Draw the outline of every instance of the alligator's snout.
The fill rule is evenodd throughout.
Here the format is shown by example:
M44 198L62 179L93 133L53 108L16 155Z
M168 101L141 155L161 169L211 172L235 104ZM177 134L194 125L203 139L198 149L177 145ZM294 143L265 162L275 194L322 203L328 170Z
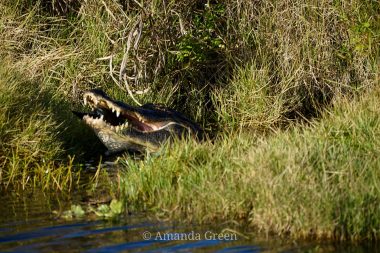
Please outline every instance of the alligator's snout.
M160 145L170 138L175 137L181 138L186 135L201 137L202 131L198 125L176 111L153 104L147 104L140 107L131 106L120 101L113 100L105 93L101 90L94 90L86 91L83 96L83 102L93 110L88 113L72 111L80 118L93 129L99 138L111 153L125 150L142 151L147 150L151 152L157 151Z

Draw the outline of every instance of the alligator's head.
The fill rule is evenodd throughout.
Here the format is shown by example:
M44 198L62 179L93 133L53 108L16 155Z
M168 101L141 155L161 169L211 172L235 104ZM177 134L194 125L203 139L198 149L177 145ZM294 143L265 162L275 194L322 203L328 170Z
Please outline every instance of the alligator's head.
M84 93L83 98L84 104L90 106L93 111L89 113L73 112L79 117L89 126L93 129L99 138L106 147L110 153L114 153L126 150L135 151L142 151L146 150L152 152L157 151L162 143L173 137L193 136L197 138L202 138L203 131L199 126L182 115L179 112L156 105L148 104L138 107L131 106L122 102L114 100L109 97L101 90L94 89Z

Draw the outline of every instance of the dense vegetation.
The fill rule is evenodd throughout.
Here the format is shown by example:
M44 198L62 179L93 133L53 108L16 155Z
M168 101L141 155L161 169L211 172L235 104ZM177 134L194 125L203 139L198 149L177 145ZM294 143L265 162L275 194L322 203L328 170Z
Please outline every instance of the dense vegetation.
M380 219L379 161L379 110L376 102L380 99L379 81L380 3L372 0L332 1L297 0L293 1L146 1L106 0L102 1L44 0L2 0L0 4L0 157L2 187L14 185L69 189L74 181L73 166L88 157L99 156L104 150L92 133L73 117L69 111L80 107L81 90L99 87L114 97L132 104L150 102L164 104L186 114L201 124L209 134L210 140L202 143L184 142L164 147L159 156L148 156L141 162L125 156L126 169L121 188L123 197L129 206L143 207L203 221L216 219L246 221L257 229L296 236L308 236L361 239L379 237Z

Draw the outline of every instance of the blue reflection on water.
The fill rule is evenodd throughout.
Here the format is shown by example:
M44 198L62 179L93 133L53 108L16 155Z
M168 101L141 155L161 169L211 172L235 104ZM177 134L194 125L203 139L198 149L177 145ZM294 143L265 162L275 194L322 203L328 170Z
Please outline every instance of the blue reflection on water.
M52 210L47 208L46 204L37 204L42 198L37 198L30 201L32 208L28 209L24 206L9 208L14 198L3 200L0 206L0 252L86 252L90 253L99 252L214 252L226 253L247 252L347 252L355 253L360 252L375 252L378 248L373 244L361 245L339 244L316 242L301 242L297 244L287 241L279 241L275 238L258 239L248 239L238 236L236 240L221 240L207 239L205 236L207 232L217 233L223 231L224 227L216 225L202 226L164 222L153 220L144 215L127 215L116 221L99 220L95 221L88 220L76 221L71 221L59 219L52 214ZM200 234L200 238L173 239L175 235L193 235ZM149 233L150 237L144 239L144 233ZM158 234L170 236L161 238Z

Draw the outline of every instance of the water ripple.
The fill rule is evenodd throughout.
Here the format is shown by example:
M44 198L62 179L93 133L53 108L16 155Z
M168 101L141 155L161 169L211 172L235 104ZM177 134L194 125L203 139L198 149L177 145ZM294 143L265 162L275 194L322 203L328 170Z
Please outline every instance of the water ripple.
M52 214L52 210L63 209L50 206L50 202L40 202L45 199L40 196L35 198L24 198L22 202L15 202L15 198L9 196L4 198L0 207L0 252L36 252L40 253L49 252L85 252L89 253L102 252L211 252L227 253L248 252L338 252L374 252L379 249L373 245L361 245L337 244L318 242L302 242L298 244L291 242L278 240L274 238L268 239L248 239L241 237L234 240L223 240L207 239L205 235L209 232L225 231L218 225L199 226L188 224L180 224L153 220L142 214L122 217L117 221L75 221L59 220ZM190 237L176 239L175 235L194 235L194 232L201 236L196 238ZM143 238L145 232L149 237ZM168 237L161 237L161 235L168 235Z

